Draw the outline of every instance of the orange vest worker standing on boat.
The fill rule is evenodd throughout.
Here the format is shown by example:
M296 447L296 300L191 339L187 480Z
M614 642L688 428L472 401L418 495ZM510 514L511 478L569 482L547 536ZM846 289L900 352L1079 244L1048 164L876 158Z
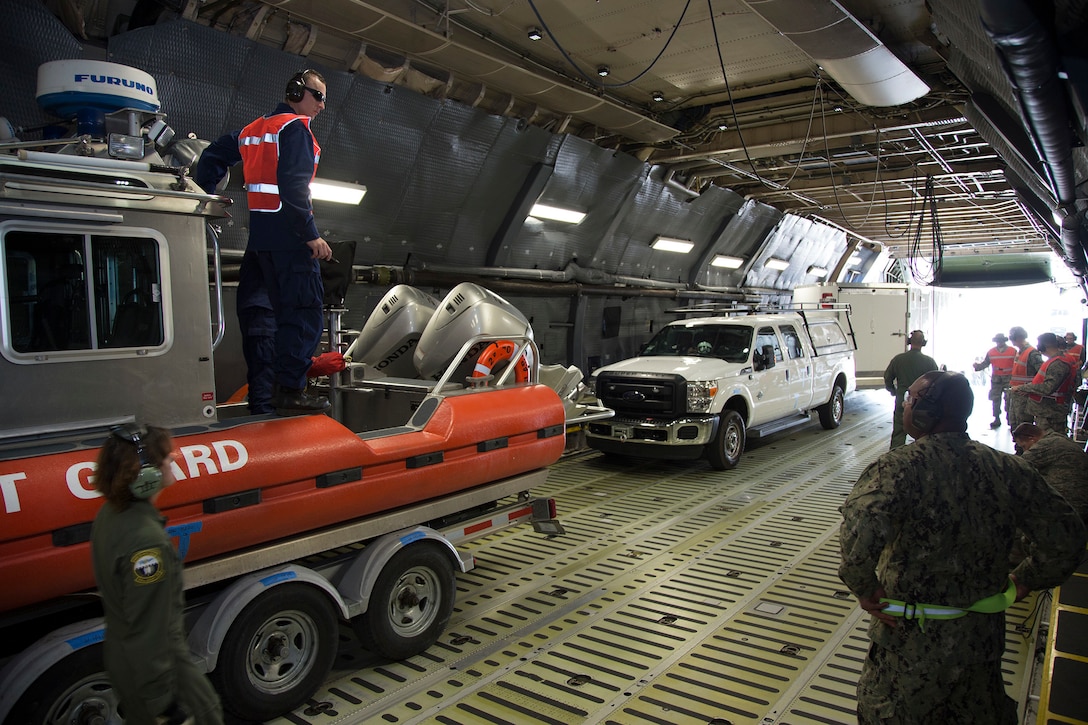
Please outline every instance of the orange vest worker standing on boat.
M328 399L311 395L306 391L307 373L323 329L323 286L317 260L331 260L333 251L319 233L314 218L309 188L320 158L320 149L309 124L325 107L326 87L322 74L309 68L296 74L287 83L284 101L270 114L257 119L241 130L221 136L202 153L195 179L204 191L212 193L231 165L242 162L250 214L248 244L241 266L237 298L237 309L247 367L250 413L290 415L324 412L329 409Z

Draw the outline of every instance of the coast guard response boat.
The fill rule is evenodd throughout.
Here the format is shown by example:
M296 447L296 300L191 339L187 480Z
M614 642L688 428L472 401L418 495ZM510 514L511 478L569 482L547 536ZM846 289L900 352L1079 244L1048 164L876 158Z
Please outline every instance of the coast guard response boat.
M136 69L91 61L58 61L41 67L38 97L49 111L78 121L77 131L55 141L0 142L0 387L5 409L0 421L0 617L5 663L0 675L0 722L121 722L117 704L101 666L103 631L89 556L89 529L102 500L92 486L96 453L112 425L132 420L170 427L177 445L176 483L157 499L185 562L192 655L219 684L226 709L245 719L266 720L296 707L324 680L336 653L338 620L350 620L365 645L388 658L407 658L434 643L452 613L455 573L474 566L455 544L504 526L531 521L546 534L561 533L552 502L528 495L563 452L567 405L555 389L539 383L539 359L528 320L504 299L474 284L460 284L441 302L406 285L389 290L349 350L350 368L320 384L333 403L333 416L247 416L243 405L223 405L214 381L216 350L226 326L217 241L208 224L224 216L228 198L202 193L186 174L202 147L191 139L174 140L159 110L154 79ZM332 346L342 345L337 314L329 329Z

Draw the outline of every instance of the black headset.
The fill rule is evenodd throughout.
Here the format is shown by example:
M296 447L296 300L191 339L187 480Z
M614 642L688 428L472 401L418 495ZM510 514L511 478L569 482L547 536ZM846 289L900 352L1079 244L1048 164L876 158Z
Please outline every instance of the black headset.
M305 95L305 75L316 73L311 69L306 69L296 73L295 75L291 77L287 83L285 94L286 99L291 102L297 103L302 101Z
M153 465L148 457L143 441L148 433L147 428L134 423L130 423L111 427L110 432L111 436L135 446L141 467L136 477L129 485L131 493L138 499L146 499L151 497L163 487L163 475L160 468Z
M945 414L945 407L942 402L949 380L954 376L950 373L943 373L932 381L925 391L925 395L917 397L911 404L912 422L913 426L923 433L929 433L943 418Z

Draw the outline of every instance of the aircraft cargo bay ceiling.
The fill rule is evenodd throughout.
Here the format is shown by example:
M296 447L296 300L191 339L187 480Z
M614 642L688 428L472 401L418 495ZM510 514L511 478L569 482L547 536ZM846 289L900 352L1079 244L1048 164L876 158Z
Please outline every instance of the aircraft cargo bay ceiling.
M141 1L136 11L174 6L183 17L304 56L324 66L344 69L581 137L663 167L668 179L698 193L713 183L792 213L825 221L861 240L883 244L894 257L929 256L939 238L945 255L993 255L1054 250L1075 272L1083 272L1088 165L1085 108L1088 104L1088 3L1078 0L1033 3L1042 12L1037 23L1021 0L552 0L226 0L171 2Z

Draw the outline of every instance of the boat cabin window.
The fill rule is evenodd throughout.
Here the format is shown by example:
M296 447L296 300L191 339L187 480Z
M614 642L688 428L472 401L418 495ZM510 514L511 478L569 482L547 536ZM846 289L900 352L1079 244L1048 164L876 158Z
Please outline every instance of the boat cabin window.
M135 235L89 234L79 231L62 231L7 228L1 236L3 252L3 344L5 356L27 361L84 357L70 352L160 347L165 344L160 245L157 239ZM69 353L49 356L43 353Z

